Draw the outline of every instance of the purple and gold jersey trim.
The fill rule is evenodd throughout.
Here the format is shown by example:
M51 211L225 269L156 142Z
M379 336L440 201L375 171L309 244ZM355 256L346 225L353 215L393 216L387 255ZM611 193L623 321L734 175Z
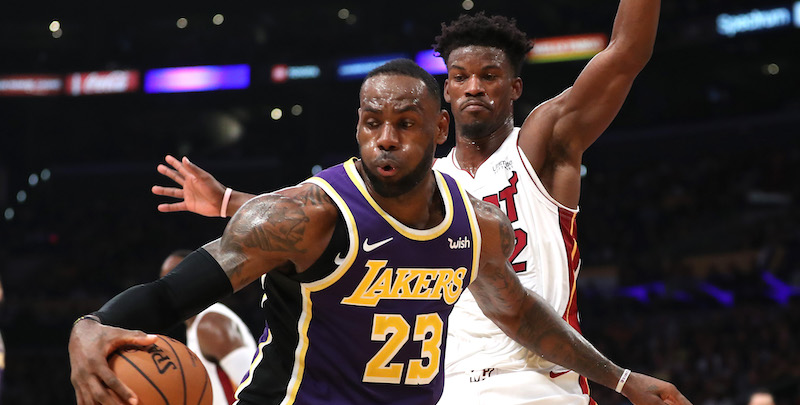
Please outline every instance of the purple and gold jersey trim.
M264 355L263 347L269 345L272 341L272 335L267 327L262 337L258 344L258 349L256 355L251 364L246 375L239 385L234 395L235 399L238 400L239 394L243 388L247 386L251 383L254 369L263 359L263 353Z
M470 222L473 224L471 232L475 247L473 251L473 264L470 282L474 281L477 276L480 262L480 255L482 244L481 234L479 230L477 217L471 202L469 194L467 192L460 183L456 182L463 201L465 201L465 206ZM442 176L438 171L434 170L437 175Z
M442 196L445 208L445 216L442 222L438 225L432 228L424 230L418 230L405 226L383 210L367 191L366 186L356 168L354 159L351 159L344 163L344 167L348 175L358 189L371 206L377 212L398 232L409 239L423 241L431 240L443 234L450 226L453 220L453 201L449 190L445 185L444 180L439 172L434 171L437 181L437 185Z
M287 392L287 396L281 405L289 405L294 403L304 373L306 352L309 344L308 329L311 319L311 313L312 301L310 297L312 292L321 290L336 282L351 266L358 252L358 231L351 211L343 199L327 181L316 176L306 181L321 187L335 202L345 219L350 237L350 245L347 253L343 261L327 278L314 282L301 284L301 291L303 306L302 315L299 324L300 343L295 352L295 365Z

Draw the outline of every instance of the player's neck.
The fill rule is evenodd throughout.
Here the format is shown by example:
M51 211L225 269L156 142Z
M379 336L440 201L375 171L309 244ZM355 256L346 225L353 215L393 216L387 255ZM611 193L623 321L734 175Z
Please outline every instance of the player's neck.
M482 136L468 136L461 131L460 127L456 126L456 137L455 156L460 168L467 171L473 175L485 160L497 150L511 133L513 129L513 119L508 119L500 127Z
M362 177L367 185L367 189L370 195L384 211L406 226L415 229L429 229L439 224L444 219L444 206L432 170L425 179L408 192L396 197L385 197L375 192L369 183L369 179L362 173Z

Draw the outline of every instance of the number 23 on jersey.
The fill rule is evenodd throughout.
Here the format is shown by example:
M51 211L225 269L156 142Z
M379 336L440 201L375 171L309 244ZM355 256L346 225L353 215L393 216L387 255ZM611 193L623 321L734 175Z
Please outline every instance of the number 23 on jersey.
M441 356L441 347L443 335L443 321L437 313L417 315L413 329L401 315L393 314L375 314L373 318L372 331L372 340L385 342L381 348L367 363L363 378L363 382L415 385L429 384L438 375ZM420 358L408 360L408 364L392 362L395 356L410 339L423 343Z

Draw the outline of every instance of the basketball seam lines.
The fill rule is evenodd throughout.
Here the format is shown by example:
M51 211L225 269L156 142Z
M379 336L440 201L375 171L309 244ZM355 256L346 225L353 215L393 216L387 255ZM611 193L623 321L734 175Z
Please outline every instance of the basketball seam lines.
M159 394L163 398L164 402L168 404L169 402L167 398L164 394L154 382L148 377L146 373L141 370L134 362L129 359L121 352L118 355L127 362L143 376L153 387Z
M175 349L171 344L171 343L162 337L158 337L162 340L167 344L175 355L176 360L178 363L183 383L183 405L186 405L187 399L187 387L185 374L183 368L182 363Z
M206 392L206 390L210 381L208 374L206 374L206 379L205 379L203 388L201 392L200 398L198 400L198 405L200 405L201 404ZM213 402L213 397L212 400Z

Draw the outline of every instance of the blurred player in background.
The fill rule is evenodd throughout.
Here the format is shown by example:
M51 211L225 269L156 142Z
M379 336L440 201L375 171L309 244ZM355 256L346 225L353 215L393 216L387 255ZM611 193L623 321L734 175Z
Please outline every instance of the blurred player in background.
M226 306L220 303L214 303L209 307L193 317L185 321L186 329L186 345L199 356L205 367L211 380L213 396L213 405L231 404L235 401L234 394L236 389L247 373L257 349L256 342L246 324L231 310ZM161 267L160 276L163 277L175 268L184 258L190 254L191 250L176 250L165 259Z
M762 389L754 391L751 395L749 399L748 405L775 405L774 397L769 391Z
M518 128L514 126L513 104L522 94L521 69L532 42L516 26L515 21L499 16L464 16L443 27L434 47L445 60L448 74L444 87L444 99L451 104L457 144L446 157L436 161L434 168L455 177L474 196L499 206L510 218L515 234L515 248L511 258L512 265L523 285L544 297L556 311L576 329L580 331L575 286L580 267L576 222L580 192L582 154L608 127L619 111L636 77L649 60L654 46L660 7L660 0L622 0L619 5L609 45L589 62L571 87L535 108ZM541 359L511 339L483 315L468 291L455 306L449 331L446 373L448 378L442 403L531 403L533 398L547 398L561 404L592 404L586 379L571 371ZM205 216L230 216L253 195L227 189L211 175L184 158L182 162L168 155L166 161L173 169L161 164L157 170L178 183L182 188L152 187L155 194L184 199L176 203L159 205L159 210L166 212L188 210Z

